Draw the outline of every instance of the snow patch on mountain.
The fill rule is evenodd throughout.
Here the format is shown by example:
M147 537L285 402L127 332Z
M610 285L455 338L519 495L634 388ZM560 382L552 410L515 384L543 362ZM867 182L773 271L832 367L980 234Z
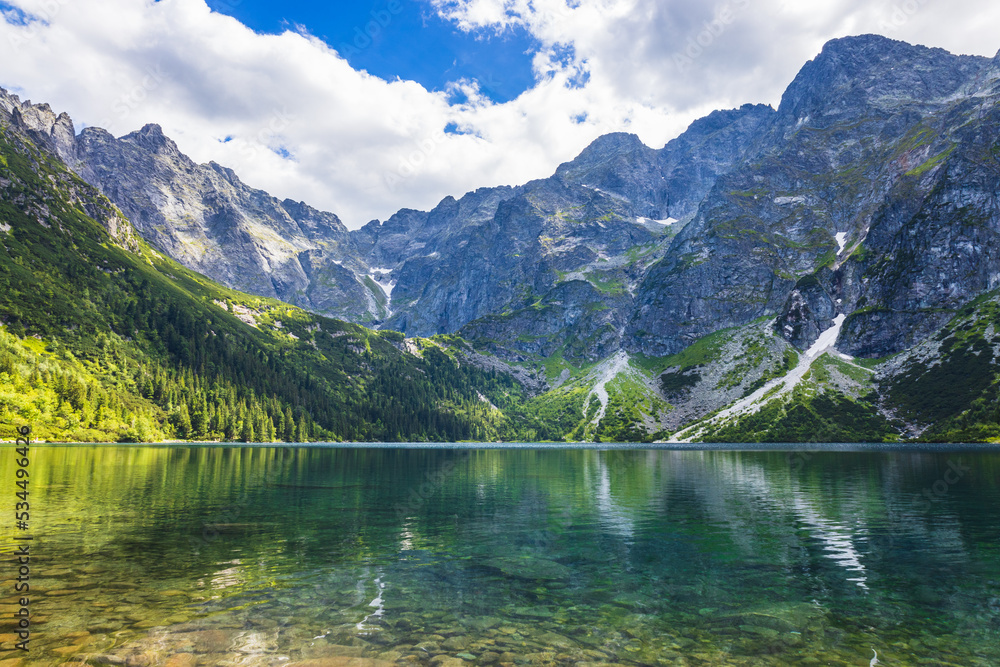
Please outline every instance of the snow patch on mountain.
M391 294L397 283L397 281L390 278L392 272L391 268L371 267L369 277L380 286L388 299L391 299Z
M591 396L596 396L600 402L600 407L596 415L591 421L591 425L597 427L605 415L609 400L609 395L605 386L621 373L629 370L629 356L624 350L620 350L611 357L600 363L592 372L598 378L584 401L584 411L589 404Z
M839 232L834 235L839 247L838 250L838 255L844 252L846 246L846 242L847 232Z
M744 398L718 413L706 423L718 424L736 416L756 413L765 403L789 392L800 383L814 361L827 351L838 354L834 347L847 316L839 314L834 318L833 325L821 333L815 343L801 355L797 366L785 375L769 382ZM669 442L690 442L705 423L692 426L673 435ZM769 393L768 400L763 400ZM777 387L779 391L773 392Z

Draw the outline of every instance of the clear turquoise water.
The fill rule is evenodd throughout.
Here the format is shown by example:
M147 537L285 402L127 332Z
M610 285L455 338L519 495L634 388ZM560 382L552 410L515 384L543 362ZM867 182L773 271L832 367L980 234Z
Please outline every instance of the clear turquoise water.
M33 636L29 655L3 651L0 658L28 657L24 664L54 664L85 659L149 664L312 665L441 664L568 665L582 663L649 665L868 665L875 649L882 665L1000 665L1000 452L840 452L503 449L67 446L33 446L31 466ZM5 565L1 646L10 647L13 566ZM14 452L0 447L0 481L14 510ZM8 563L13 522L5 518L3 548Z

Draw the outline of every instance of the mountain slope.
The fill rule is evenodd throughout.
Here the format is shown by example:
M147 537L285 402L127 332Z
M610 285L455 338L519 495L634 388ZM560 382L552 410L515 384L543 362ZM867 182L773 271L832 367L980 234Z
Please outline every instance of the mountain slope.
M852 353L880 355L914 343L943 322L939 313L992 286L988 279L964 284L949 303L884 293L892 277L872 281L869 273L898 252L889 247L905 216L931 215L920 208L951 160L982 160L971 150L995 125L981 113L995 103L996 61L918 47L872 35L833 40L792 81L777 110L758 105L711 113L658 151L627 134L603 136L549 178L516 187L483 188L458 199L446 198L431 212L406 210L348 233L333 216L254 192L219 165L194 165L152 126L117 140L90 128L74 139L69 118L21 105L83 177L97 185L135 221L144 237L179 261L230 285L352 320L417 335L459 332L510 358L556 354L561 346L572 360L597 360L621 348L653 355L672 354L720 327L740 326L764 315L780 316L789 341L804 350L838 313L873 307L886 315L852 315L843 335ZM940 265L925 261L926 273L939 272ZM974 215L994 219L994 212L982 208ZM947 272L942 288L958 279ZM910 290L931 289L924 280Z
M403 260L393 294L395 314L383 326L420 334L454 331L488 344L492 350L516 359L525 353L548 356L560 349L574 360L593 360L605 357L623 346L622 330L634 307L633 295L648 266L662 256L667 242L685 223L718 174L740 158L742 148L773 110L749 106L737 111L715 113L658 152L643 146L635 135L613 134L599 138L576 159L559 167L554 176L511 189L480 190L465 197L454 208L447 199L428 217L439 218L441 209L461 208L466 199L502 195L494 210L478 208L478 218L454 212L454 222L437 224L448 244L428 240L419 257Z
M0 421L6 438L17 424L34 425L37 438L77 440L156 440L165 437L259 441L438 439L548 438L560 431L525 411L526 391L498 362L483 371L469 351L433 341L405 341L397 332L376 332L306 312L284 303L229 290L157 253L139 238L132 226L110 202L68 170L56 156L33 143L31 130L17 113L0 112L0 315Z
M995 98L970 97L969 87L990 65L989 59L964 57L871 36L831 41L817 59L806 65L786 92L770 126L742 164L719 179L702 204L694 221L677 237L668 256L649 272L637 297L639 306L627 332L634 348L650 354L672 353L719 327L741 325L765 315L794 316L789 336L800 349L809 346L838 312L851 313L868 287L848 259L862 243L873 263L890 255L877 238L880 221L901 208L916 216L947 162L951 133L961 131L975 110L995 104ZM805 314L793 293L801 280L815 273L823 289L803 294L809 306ZM985 119L973 121L985 133L995 136L996 126ZM929 270L953 270L949 265L924 256ZM900 350L885 347L869 352L877 355ZM899 344L913 343L904 335ZM849 327L848 336L861 335ZM928 326L941 325L931 317ZM890 288L887 281L876 288Z
M353 257L348 231L335 215L318 211L300 202L281 201L242 183L234 172L217 164L196 165L155 125L149 125L118 140L100 129L86 128L76 140L76 171L114 201L148 241L184 265L236 289L289 302L332 315L359 314L358 321L365 321L364 313L374 312L373 298L369 290L355 281L351 272L324 281L313 276L314 270L336 274L334 261Z
M871 35L833 40L791 82L778 109L752 105L708 115L658 151L629 134L603 136L549 178L516 187L483 188L457 199L446 198L431 212L406 210L348 233L335 217L249 189L219 165L193 165L154 125L118 139L90 127L75 138L69 118L0 94L0 105L15 108L76 171L107 194L132 219L146 239L182 263L233 286L355 321L418 335L461 332L508 359L563 353L575 363L603 358L621 348L650 355L672 354L720 327L741 326L762 316L779 316L785 337L802 350L840 313L850 315L843 344L855 354L879 356L915 343L944 322L943 312L992 287L993 257L982 262L959 247L989 248L991 232L961 233L947 241L955 250L946 261L928 261L929 234L918 233L908 247L899 231L932 218L962 194L941 189L936 204L929 199L954 163L960 188L990 153L978 154L975 146L992 142L998 68L996 59L960 56ZM986 179L976 202L960 206L966 219L995 220ZM926 274L904 289L888 269L902 253L914 259L903 271ZM981 276L965 279L962 275L978 264Z
M145 240L177 261L232 288L300 305L310 310L362 322L372 322L380 316L378 300L383 290L357 281L356 274L364 274L368 268L356 258L349 232L335 215L316 210L301 202L282 201L242 183L233 171L215 163L196 165L154 124L117 139L102 129L89 127L75 137L72 120L64 114L56 116L46 104L32 105L0 89L0 109L17 115L35 142L57 155L82 178L99 189L131 220Z
M231 287L291 302L313 311L419 335L454 332L479 318L519 310L567 281L582 280L603 293L606 283L634 285L655 255L655 247L690 218L715 179L741 157L742 150L774 110L761 106L713 113L659 151L644 147L634 135L611 135L598 139L573 162L562 165L553 177L517 187L484 188L458 199L446 198L431 212L403 210L384 222L374 221L350 234L333 214L315 211L304 204L278 200L244 185L233 172L217 164L195 165L153 124L118 139L94 127L74 137L71 119L53 114L46 105L32 105L0 91L0 106L21 115L34 134L88 182L96 186L130 218L147 241L176 260ZM581 352L592 359L621 344L620 331L633 304L627 299L602 300L600 293L595 299L614 312L608 323L620 332ZM554 335L573 327L553 320L545 327ZM638 247L645 260L637 264L626 252ZM585 307L596 300L589 297L571 308ZM502 342L517 350L515 336Z
M0 110L27 144L42 146L57 187L37 202L29 195L50 186L21 178L5 194L11 210L41 221L60 197L102 225L123 248L149 261L136 265L201 301L197 332L214 331L215 301L256 328L237 337L248 356L257 348L292 377L275 400L312 419L309 433L333 437L541 437L554 439L887 440L997 437L994 302L1000 283L1000 133L1000 58L965 57L872 35L834 40L792 81L777 110L755 105L708 115L658 151L623 133L601 137L552 176L515 187L482 188L457 199L448 196L431 212L404 210L349 233L334 216L250 189L220 165L194 165L153 125L119 139L91 128L74 137L70 118L0 93ZM34 349L19 326L63 339L58 327L38 328L55 312L76 328L73 289L25 318L26 295L76 283L67 268L58 281L14 285L8 308L10 368L27 369ZM166 369L191 367L180 346L164 344L168 322L159 313L187 311L189 306L166 307L141 280L115 288L144 300L131 311L153 313L129 329L109 320L93 325L132 341ZM220 278L302 306L383 328L380 334L220 288L160 257L136 235L120 212L63 169L56 156L121 205L147 241L192 267L221 255ZM160 394L147 411L162 433L185 431L178 401ZM276 426L281 412L246 394ZM77 260L64 245L54 261ZM189 414L200 406L181 400Z
M993 291L966 305L934 335L898 355L876 360L855 359L829 348L800 359L800 373L790 373L761 386L764 391L735 402L723 399L700 410L701 419L672 434L671 440L730 442L766 441L773 442L876 442L908 439L935 442L1000 441L1000 292ZM703 374L719 374L712 366L724 365L722 361L699 368ZM709 387L703 394L713 394Z

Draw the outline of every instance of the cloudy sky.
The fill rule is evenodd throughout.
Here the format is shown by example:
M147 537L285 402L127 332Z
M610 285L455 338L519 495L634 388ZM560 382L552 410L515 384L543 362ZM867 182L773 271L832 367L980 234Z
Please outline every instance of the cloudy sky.
M1000 47L1000 4L992 0L719 0L381 0L308 2L304 0L0 0L0 87L72 115L78 129L97 124L120 136L154 121L199 163L213 160L234 168L248 184L337 213L352 228L405 207L429 209L447 194L458 196L476 187L520 183L549 174L602 133L632 131L650 146L660 147L694 119L715 109L760 102L776 105L797 70L831 38L868 32L960 53L994 56Z

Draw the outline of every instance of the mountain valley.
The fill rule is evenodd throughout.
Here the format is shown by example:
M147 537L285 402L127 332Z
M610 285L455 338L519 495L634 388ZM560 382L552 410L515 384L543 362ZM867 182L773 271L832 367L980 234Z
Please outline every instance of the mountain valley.
M782 441L989 440L1000 438L997 359L1000 352L1000 59L963 56L868 35L834 40L793 79L777 109L762 104L711 113L657 151L630 134L605 134L548 178L445 198L432 211L403 210L350 231L336 215L254 189L221 164L195 164L154 124L118 138L96 127L76 133L71 118L0 90L0 227L4 333L5 421L57 422L49 437L73 439L239 439L267 437L292 440L494 439L612 441ZM32 376L45 388L32 408L18 374ZM240 375L218 360L239 358Z

